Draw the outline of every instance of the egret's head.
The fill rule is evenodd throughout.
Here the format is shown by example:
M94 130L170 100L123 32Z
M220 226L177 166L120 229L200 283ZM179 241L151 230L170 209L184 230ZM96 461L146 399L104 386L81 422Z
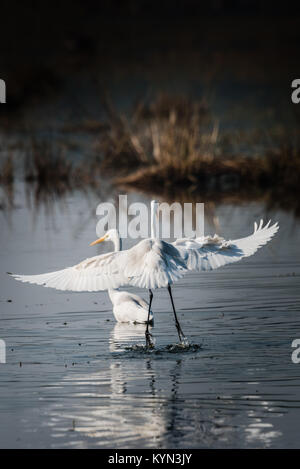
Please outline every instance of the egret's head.
M100 243L105 241L118 242L120 239L119 233L117 229L111 229L105 233L105 235L91 243L90 246L93 246Z

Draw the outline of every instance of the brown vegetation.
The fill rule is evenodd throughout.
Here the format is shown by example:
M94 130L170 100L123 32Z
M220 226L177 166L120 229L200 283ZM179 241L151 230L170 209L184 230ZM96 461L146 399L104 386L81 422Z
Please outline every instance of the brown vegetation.
M12 209L14 202L14 192L13 188L14 176L14 167L12 154L10 153L4 161L0 170L0 183L2 187L0 203L0 211L7 208Z
M13 158L11 154L10 153L4 161L0 170L0 182L4 185L12 184L14 179L14 173Z
M300 171L300 148L297 142L297 134L289 135L284 131L269 132L266 140L266 132L255 131L248 135L241 132L227 134L219 132L218 122L214 119L205 100L196 101L180 96L160 95L149 104L142 101L137 104L130 118L119 115L107 98L105 102L108 119L106 123L100 125L101 130L94 150L76 164L67 156L67 144L52 144L47 141L32 140L25 152L24 174L26 183L35 188L36 200L51 199L65 194L74 189L86 190L90 188L99 192L105 180L113 181L115 185L131 190L138 190L170 200L180 199L191 200L199 199L216 203L225 201L232 203L256 201L262 201L269 207L277 207L294 210L299 215L300 209L298 201L298 183ZM2 185L12 183L14 177L12 157L8 156L1 169L0 178ZM247 148L247 154L240 149Z
M168 194L178 191L196 192L205 198L220 199L227 197L254 199L259 198L268 191L283 201L297 199L298 183L300 172L300 149L296 142L284 133L269 134L269 146L261 142L262 137L259 132L255 132L247 143L249 148L261 148L260 152L244 154L234 148L240 148L241 135L219 135L218 124L214 121L204 102L194 102L185 98L161 96L147 107L144 103L138 105L131 119L120 118L109 104L110 129L102 136L98 150L103 154L102 169L113 175L116 184L139 189L146 192Z

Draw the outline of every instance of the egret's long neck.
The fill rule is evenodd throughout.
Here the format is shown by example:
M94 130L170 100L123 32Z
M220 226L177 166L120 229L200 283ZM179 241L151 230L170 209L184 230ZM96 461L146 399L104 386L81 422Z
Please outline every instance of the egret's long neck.
M118 288L114 289L109 289L108 292L111 302L114 304L114 300L115 300L117 296L116 293L120 291L119 290Z
M122 241L119 235L113 238L114 250L116 252L118 252L122 250ZM108 290L109 296L110 298L113 303L114 296L114 293L119 290L117 289L110 289Z
M157 234L156 217L158 208L156 203L152 202L151 205L151 238L157 238Z
M121 236L118 236L113 239L114 249L114 251L117 252L122 250L122 241L120 237Z

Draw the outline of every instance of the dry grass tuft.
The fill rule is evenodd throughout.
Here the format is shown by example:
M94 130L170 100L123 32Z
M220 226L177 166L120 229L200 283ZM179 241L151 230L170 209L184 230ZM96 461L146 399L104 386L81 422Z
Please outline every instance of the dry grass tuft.
M53 148L53 146L47 142L39 142L32 140L31 149L25 154L25 168L24 166L25 180L28 182L36 181L43 185L54 184L59 181L67 185L69 184L72 167L71 163L66 158L62 148Z
M4 161L0 170L0 183L2 187L1 193L0 204L0 210L9 209L13 208L14 204L14 166L12 154L9 154Z
M246 201L261 201L270 206L292 209L300 215L300 204L298 196L298 183L300 172L300 148L295 134L288 135L282 130L266 136L265 129L247 134L239 131L229 134L219 133L218 123L212 117L204 101L193 101L183 97L160 95L149 104L141 102L136 105L130 119L118 114L107 98L105 102L108 118L108 122L102 125L94 157L90 154L83 158L81 163L75 165L68 156L68 148L66 144L32 140L25 153L24 173L26 182L35 190L35 198L39 201L52 200L75 189L101 191L107 181L111 181L127 190L136 189L171 200L176 200L182 195L183 199L209 200L213 202L230 201L234 203ZM12 155L5 160L0 171L0 182L3 187L13 187L14 171ZM240 149L244 147L248 151L247 155Z
M5 185L8 185L13 183L14 179L14 169L13 158L11 154L9 154L6 159L5 159L0 171L0 182Z
M52 201L69 193L77 189L86 192L89 188L98 189L99 183L100 164L97 157L84 158L82 162L76 165L68 158L66 146L56 144L54 145L47 141L39 141L32 140L30 147L26 150L24 162L24 170L25 180L29 188L34 190L34 199L37 206L42 202L49 205Z
M130 120L122 116L118 116L109 101L105 101L109 120L109 128L102 136L97 149L103 156L102 167L105 171L112 172L116 171L125 173L143 167L169 168L184 173L198 162L199 153L205 159L211 160L212 147L217 139L218 129L215 125L212 131L208 131L210 120L207 108L203 102L193 102L185 98L160 95L153 103L148 106L143 102L137 105Z
M161 95L148 106L144 103L138 103L130 119L118 115L111 104L107 102L107 111L109 119L109 128L103 134L97 149L103 157L101 165L102 170L113 176L116 184L128 188L136 188L149 193L173 194L180 189L190 193L195 191L203 197L215 200L226 197L236 197L254 199L260 199L267 190L275 198L281 197L281 204L290 205L293 198L297 198L300 169L300 152L299 145L285 133L268 134L269 147L260 138L259 132L254 132L251 139L248 134L247 149L260 148L259 152L244 154L239 150L243 141L242 135L219 135L218 123L214 121L204 102L194 102L184 98Z

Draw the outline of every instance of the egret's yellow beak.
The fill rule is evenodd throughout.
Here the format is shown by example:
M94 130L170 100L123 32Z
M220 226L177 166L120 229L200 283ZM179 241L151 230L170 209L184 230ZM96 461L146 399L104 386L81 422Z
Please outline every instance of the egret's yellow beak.
M107 235L104 235L104 236L98 239L91 243L90 244L89 246L93 246L102 242L105 241L106 237L107 239Z

